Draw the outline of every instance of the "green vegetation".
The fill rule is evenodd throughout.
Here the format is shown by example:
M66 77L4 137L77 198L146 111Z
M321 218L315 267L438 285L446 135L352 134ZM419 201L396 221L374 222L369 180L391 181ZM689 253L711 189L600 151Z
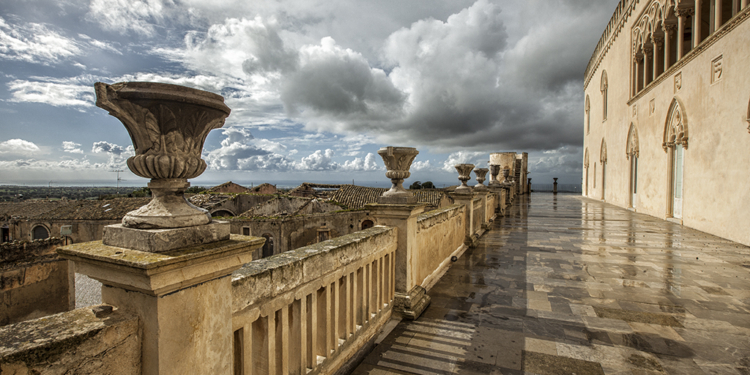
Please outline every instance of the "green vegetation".
M416 181L410 185L409 189L413 190L422 189L433 189L435 188L434 184L430 181L425 181L427 182L421 183L420 181Z
M79 200L84 199L97 199L101 196L117 196L126 197L128 191L133 188L119 187L87 187L81 186L77 187L33 186L18 186L4 185L0 187L0 201L17 201L33 199L60 199L62 198Z

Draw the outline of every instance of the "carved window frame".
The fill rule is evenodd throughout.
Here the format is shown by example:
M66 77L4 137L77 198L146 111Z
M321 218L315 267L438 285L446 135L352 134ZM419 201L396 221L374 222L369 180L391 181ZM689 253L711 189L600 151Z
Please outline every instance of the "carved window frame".
M679 144L688 150L688 139L689 139L687 115L684 106L678 97L674 97L670 105L665 123L664 133L662 146L665 152Z
M588 94L587 93L585 100L585 110L586 132L587 136L590 132L590 126L591 122L590 115L590 98Z
M633 156L637 158L639 157L639 141L638 132L636 127L634 123L631 123L628 133L626 147L626 159L629 160Z

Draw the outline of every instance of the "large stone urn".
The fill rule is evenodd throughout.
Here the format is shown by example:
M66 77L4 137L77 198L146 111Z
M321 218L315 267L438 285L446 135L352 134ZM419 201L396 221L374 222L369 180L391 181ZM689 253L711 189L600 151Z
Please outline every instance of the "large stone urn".
M489 169L485 168L478 168L474 170L478 184L474 186L474 190L477 191L486 191L488 190L486 186L484 184L485 179L486 181L486 176L489 171Z
M498 182L498 177L500 173L500 165L490 165L490 176L491 176L489 184L490 187L494 187L499 186L500 182L499 180Z
M455 193L460 194L468 194L472 193L472 188L467 185L467 181L471 180L471 171L476 167L472 164L459 164L454 166L459 174L458 179L462 182L461 186L460 186L455 189Z
M141 82L123 82L110 85L97 82L95 88L97 98L96 105L106 110L124 124L131 138L136 154L127 160L128 167L136 175L151 179L148 185L153 197L149 204L127 214L121 222L125 228L152 229L183 228L211 223L211 217L208 212L189 203L184 196L184 192L191 185L186 181L203 173L207 166L200 154L209 131L223 126L225 118L230 114L230 110L224 103L223 97L204 91L170 84Z
M392 187L387 191L382 194L378 201L380 203L391 203L395 204L416 203L417 199L414 195L403 188L403 180L410 177L410 167L419 152L416 148L408 147L398 147L388 146L380 149L378 153L382 158L385 164L387 170L386 175L392 181Z
M504 170L503 168L503 173L504 181L501 183L506 184L511 184L512 182L509 178L510 172L510 168L505 168Z

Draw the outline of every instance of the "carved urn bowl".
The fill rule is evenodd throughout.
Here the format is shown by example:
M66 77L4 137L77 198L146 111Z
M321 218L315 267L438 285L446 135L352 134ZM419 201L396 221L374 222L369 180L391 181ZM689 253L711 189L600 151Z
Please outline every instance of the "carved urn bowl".
M412 194L406 191L403 187L403 180L410 177L410 167L419 152L416 148L408 147L394 147L390 146L381 148L378 153L383 160L387 170L386 175L392 181L392 187L381 196L386 197L398 197L407 198L412 197Z
M455 190L456 193L463 194L471 193L472 189L467 185L467 181L471 179L470 175L475 166L472 164L459 164L454 166L459 174L458 179L462 182L461 186L457 187Z
M206 224L212 221L207 211L197 208L185 200L184 192L190 185L186 180L198 176L204 172L207 165L200 157L206 137L211 130L222 127L230 111L221 96L204 91L176 85L145 82L123 82L110 85L98 81L95 85L97 106L106 110L123 123L131 138L136 154L127 160L128 167L136 175L152 179L149 184L154 198L148 205L127 214L123 220L123 225L127 227L146 229L175 228Z
M507 168L503 169L503 175L504 179L503 183L511 183L511 182L508 178L510 174L510 168L505 167Z
M487 190L487 188L484 184L485 179L486 181L486 176L489 171L489 169L485 168L478 168L474 170L478 184L474 186L475 191L476 190Z

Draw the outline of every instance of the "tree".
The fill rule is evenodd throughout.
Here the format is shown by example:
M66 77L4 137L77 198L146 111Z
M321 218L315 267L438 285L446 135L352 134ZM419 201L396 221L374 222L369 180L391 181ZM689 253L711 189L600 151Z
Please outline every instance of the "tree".
M410 185L409 189L414 190L418 189L422 189L423 186L421 185L420 181L416 181Z
M186 190L186 193L191 194L198 194L208 190L207 188L200 186L192 186Z
M433 189L435 188L434 184L430 181L426 181L420 186L424 189Z

